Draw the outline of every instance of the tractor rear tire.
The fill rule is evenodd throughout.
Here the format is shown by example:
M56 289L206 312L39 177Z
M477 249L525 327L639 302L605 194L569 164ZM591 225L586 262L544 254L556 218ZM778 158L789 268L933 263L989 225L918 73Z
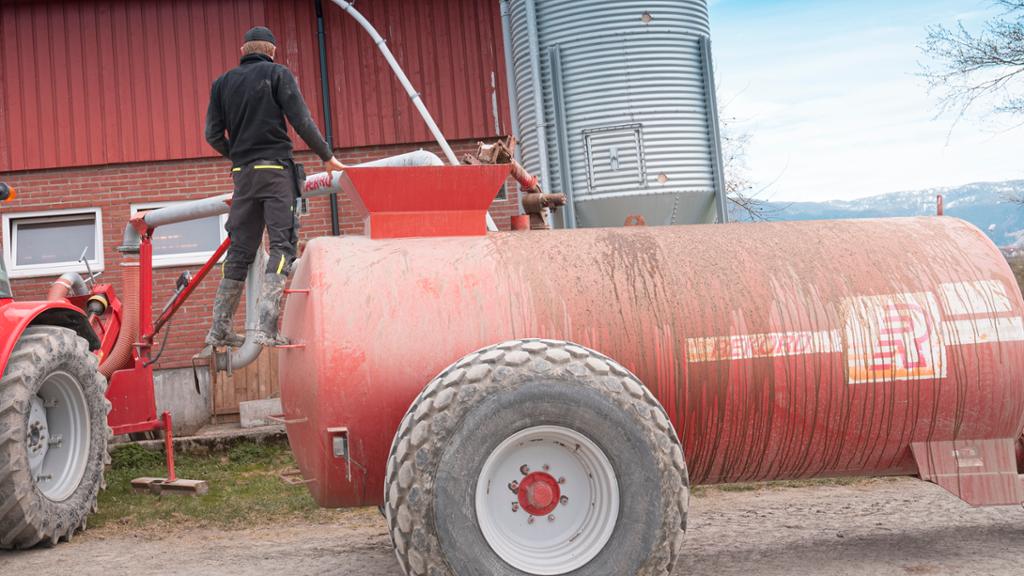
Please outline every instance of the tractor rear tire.
M570 574L574 576L668 576L680 553L688 508L689 482L681 444L662 406L633 374L606 356L568 342L545 340L517 340L486 348L463 358L431 381L409 409L394 440L386 474L385 511L396 554L406 576Z
M50 326L31 326L24 332L15 347L0 381L0 549L26 549L37 545L52 546L62 541L69 541L75 532L85 529L87 517L96 510L98 493L104 486L104 469L109 460L107 444L110 431L106 420L111 405L105 397L107 382L99 372L97 357L90 352L87 342L70 329Z

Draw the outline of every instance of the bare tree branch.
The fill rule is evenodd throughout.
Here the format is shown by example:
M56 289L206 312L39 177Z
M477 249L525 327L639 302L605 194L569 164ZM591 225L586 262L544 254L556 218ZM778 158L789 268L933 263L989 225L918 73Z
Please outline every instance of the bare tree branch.
M772 204L769 200L770 196L768 192L774 182L756 190L747 175L747 167L746 163L747 147L751 139L751 133L738 131L735 128L736 118L723 115L720 110L721 137L722 142L723 170L725 175L725 190L729 204L728 208L730 220L766 221L775 219L788 206Z
M927 80L930 91L939 95L940 113L954 112L958 122L969 109L984 106L991 112L1006 114L1024 114L1024 0L993 0L994 4L1003 9L999 16L985 23L980 32L971 32L960 21L953 27L938 25L928 27L925 42L920 48L933 62L921 65L921 76Z

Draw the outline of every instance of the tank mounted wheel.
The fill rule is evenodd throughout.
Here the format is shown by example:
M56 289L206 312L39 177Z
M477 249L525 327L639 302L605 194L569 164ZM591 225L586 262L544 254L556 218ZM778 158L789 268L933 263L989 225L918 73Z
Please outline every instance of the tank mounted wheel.
M481 350L458 361L429 383L408 411L393 442L386 478L385 511L395 549L404 573L410 576L472 575L669 575L681 548L688 505L688 478L681 444L662 406L630 372L604 355L567 342L544 340L516 340Z
M98 359L89 351L87 342L68 329L50 326L32 326L25 331L16 345L0 381L0 549L20 549L68 541L76 531L85 529L87 516L95 511L98 493L104 486L104 469L108 459L107 451L109 403L105 397L106 381L98 371Z

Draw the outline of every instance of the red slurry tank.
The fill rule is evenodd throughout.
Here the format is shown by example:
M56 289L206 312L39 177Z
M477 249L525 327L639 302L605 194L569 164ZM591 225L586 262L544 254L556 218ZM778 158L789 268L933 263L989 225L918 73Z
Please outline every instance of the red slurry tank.
M1024 304L1006 260L981 232L957 218L934 217L875 220L620 228L378 240L358 237L311 240L295 272L282 329L298 346L282 352L281 387L291 444L315 500L330 508L384 503L404 570L413 575L441 565L460 575L510 566L530 574L561 574L583 565L535 559L544 555L516 542L554 540L562 517L578 523L566 530L593 538L589 547L552 549L549 560L574 555L603 563L626 517L639 507L653 525L666 505L642 480L660 476L680 458L671 442L654 434L653 468L631 477L645 462L619 461L623 452L645 454L643 436L628 437L633 422L670 420L685 454L672 519L685 521L686 473L693 484L856 475L922 475L975 504L1015 504L1024 501L1014 450L1024 424ZM590 410L590 392L621 400L626 420L606 415L609 437L595 427L574 437L577 405L553 395L575 375L594 386L580 392L579 411ZM582 489L592 506L587 519L571 518L573 482L570 469L611 478ZM473 565L471 546L481 546L501 563ZM569 446L579 464L559 472L559 448ZM652 573L640 562L619 573ZM499 511L486 500L495 492L502 498ZM551 453L515 453L546 445ZM477 539L459 545L460 529ZM516 376L519 364L533 367L525 377ZM511 394L545 384L520 398ZM514 468L501 471L505 455Z

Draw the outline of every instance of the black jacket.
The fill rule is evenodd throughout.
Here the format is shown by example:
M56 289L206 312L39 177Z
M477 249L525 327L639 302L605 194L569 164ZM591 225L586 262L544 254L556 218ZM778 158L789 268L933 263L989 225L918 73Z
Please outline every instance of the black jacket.
M322 160L327 161L333 156L331 151L311 117L295 78L288 68L261 54L249 54L242 58L239 66L225 73L213 83L206 120L205 136L208 143L218 152L232 161L233 166L243 166L258 160L284 160L292 158L292 145L285 122L285 116L298 134Z

